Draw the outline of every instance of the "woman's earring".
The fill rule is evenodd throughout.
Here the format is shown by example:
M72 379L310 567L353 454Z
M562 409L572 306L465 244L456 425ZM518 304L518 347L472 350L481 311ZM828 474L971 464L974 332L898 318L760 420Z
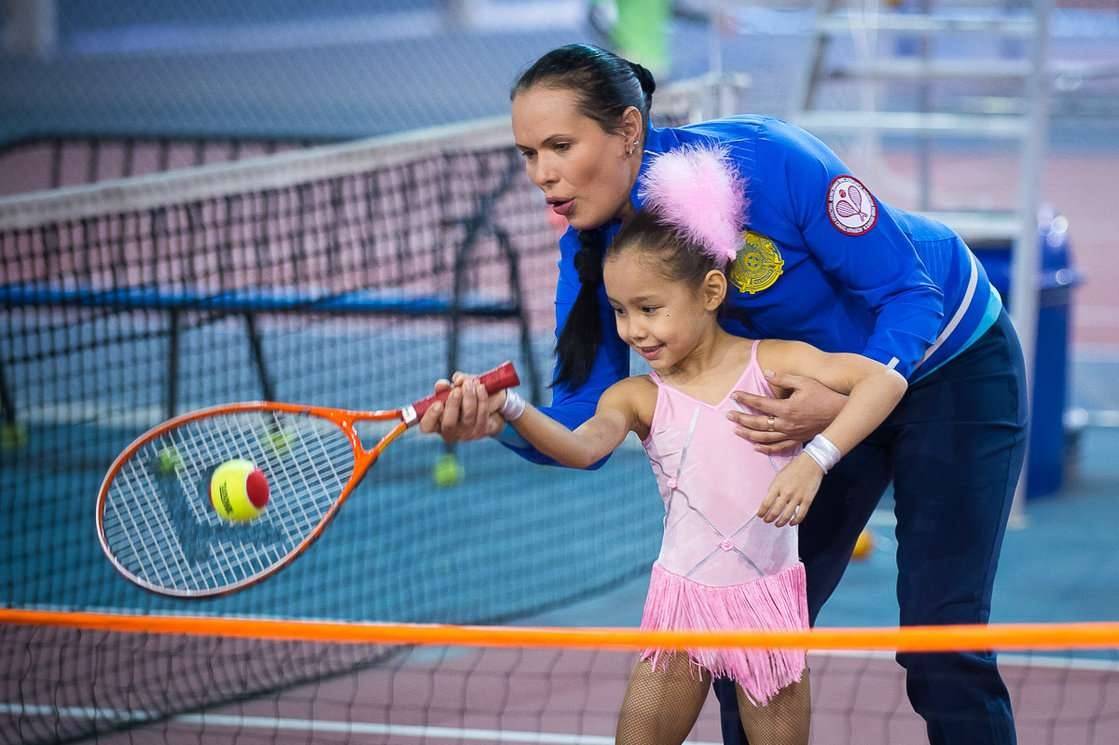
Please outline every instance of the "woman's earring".
M626 152L626 156L630 158L633 154L636 146L636 142L631 142L627 145Z

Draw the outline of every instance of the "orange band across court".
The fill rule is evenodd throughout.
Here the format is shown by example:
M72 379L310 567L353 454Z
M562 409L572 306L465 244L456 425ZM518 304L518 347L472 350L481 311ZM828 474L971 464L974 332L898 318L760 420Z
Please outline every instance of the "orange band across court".
M350 644L438 645L480 647L574 648L636 650L648 648L679 649L710 647L755 647L818 650L874 650L907 651L1119 649L1119 623L1015 624L903 627L899 628L820 628L804 631L757 631L709 632L645 631L629 628L589 628L474 626L290 620L263 618L125 614L9 609L0 609L0 623L103 631Z

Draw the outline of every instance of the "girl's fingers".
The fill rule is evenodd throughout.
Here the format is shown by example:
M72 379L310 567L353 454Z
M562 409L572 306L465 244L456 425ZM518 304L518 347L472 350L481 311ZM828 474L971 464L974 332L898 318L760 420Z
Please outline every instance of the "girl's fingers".
M802 522L807 511L807 507L803 505L798 505L795 514L788 524L791 526L797 526Z
M798 500L791 498L775 523L777 527L783 527L791 523L798 513Z
M781 514L785 506L786 496L783 494L778 494L762 519L768 523L773 523Z
M758 517L764 518L769 511L773 504L777 495L777 491L775 485L771 483L766 496L761 503L756 513Z

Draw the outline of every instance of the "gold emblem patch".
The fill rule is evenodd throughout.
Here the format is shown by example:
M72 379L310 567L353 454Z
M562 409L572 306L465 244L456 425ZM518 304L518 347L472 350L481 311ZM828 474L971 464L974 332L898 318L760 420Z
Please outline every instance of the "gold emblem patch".
M755 294L772 286L783 272L784 262L773 240L760 234L747 230L743 235L744 245L738 252L729 274L729 281L742 292Z

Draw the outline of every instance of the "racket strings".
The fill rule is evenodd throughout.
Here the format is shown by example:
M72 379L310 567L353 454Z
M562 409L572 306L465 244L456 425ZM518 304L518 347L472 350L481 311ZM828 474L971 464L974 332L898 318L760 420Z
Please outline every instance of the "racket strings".
M314 416L264 412L235 412L188 422L146 443L120 468L105 497L103 527L107 548L121 567L143 584L184 594L207 593L235 586L268 570L295 550L321 522L354 472L353 448L343 431L329 421ZM235 458L247 459L263 471L269 482L271 496L268 506L259 517L248 523L229 523L213 510L209 496L210 479L216 466Z

